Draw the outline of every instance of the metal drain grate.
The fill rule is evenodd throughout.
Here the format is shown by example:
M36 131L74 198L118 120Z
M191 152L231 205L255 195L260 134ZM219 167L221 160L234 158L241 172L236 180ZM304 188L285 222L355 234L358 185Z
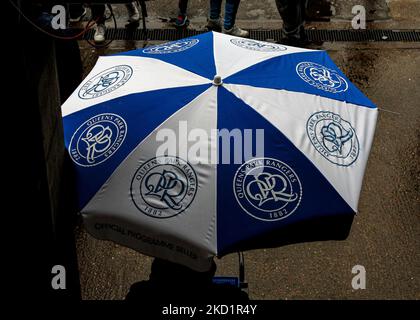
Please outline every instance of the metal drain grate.
M307 30L306 32L308 36L311 40L318 41L339 41L354 42L377 41L393 41L416 42L420 42L420 30Z
M354 42L379 41L393 41L416 42L420 42L420 30L305 30L308 37L311 41L330 42L337 41ZM141 29L132 30L124 28L108 29L106 36L108 40L140 40L163 41L171 41L194 36L198 34L207 32L189 29L180 30L174 29L150 29L145 32ZM279 41L282 37L282 30L250 30L250 38L263 41L270 40ZM90 30L82 36L84 40L93 40L94 31Z

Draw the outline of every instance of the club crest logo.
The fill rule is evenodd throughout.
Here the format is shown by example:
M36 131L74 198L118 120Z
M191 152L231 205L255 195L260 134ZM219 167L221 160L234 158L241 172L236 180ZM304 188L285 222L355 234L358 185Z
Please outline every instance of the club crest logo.
M237 38L229 40L231 43L237 46L250 50L264 52L273 52L284 51L288 49L284 46L273 43L269 43L265 42L241 38L241 39Z
M122 144L127 134L127 125L124 119L116 114L104 113L95 116L86 121L76 130L71 139L69 146L69 152L72 160L80 166L87 167L95 166L109 159L119 148Z
M257 158L246 162L239 167L234 177L233 184L233 190L237 201L243 210L248 214L254 218L265 221L276 221L286 218L296 211L301 201L302 195L302 188L301 183L297 175L293 169L285 163L279 160L271 158Z
M346 80L335 70L329 69L319 64L311 62L300 62L296 67L296 71L300 78L312 86L316 87L318 89L329 92L334 93L345 92L348 88L348 84Z
M357 160L359 153L359 142L355 131L350 122L343 119L337 114L326 111L322 111L313 114L307 121L307 134L312 144L319 153L329 161L340 166L348 166L352 164Z
M171 156L161 156L149 160L141 165L136 171L131 183L131 195L134 205L143 213L154 218L169 218L178 215L188 208L194 199L198 188L198 182L196 174L192 166L187 162L179 157Z
M183 40L171 42L159 45L153 46L143 49L143 53L150 54L167 54L180 52L191 48L200 42L199 41L198 39L186 39L188 40Z
M91 99L99 97L114 91L122 86L132 77L133 71L131 67L127 65L119 65L114 67L107 69L93 77L88 80L79 90L78 94L81 99Z

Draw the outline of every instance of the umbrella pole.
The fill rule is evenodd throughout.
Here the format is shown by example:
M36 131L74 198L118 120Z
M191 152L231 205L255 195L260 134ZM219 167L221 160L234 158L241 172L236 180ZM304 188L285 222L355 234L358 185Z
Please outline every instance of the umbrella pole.
M244 257L243 252L239 251L241 252L238 252L239 264L239 285L241 289L246 289L248 288L248 284L249 283L245 282L245 274Z

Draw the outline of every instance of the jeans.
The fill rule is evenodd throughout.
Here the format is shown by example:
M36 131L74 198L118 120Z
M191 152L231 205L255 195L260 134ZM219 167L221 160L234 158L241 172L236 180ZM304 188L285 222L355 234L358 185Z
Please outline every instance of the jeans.
M308 0L276 0L276 5L280 15L283 21L283 31L287 37L300 37L300 33L303 27L305 20L305 11L307 4Z
M238 9L240 2L240 0L226 0L225 9L224 24L224 28L228 30L232 28L235 24L236 17ZM222 0L210 0L210 19L215 20L220 18L221 12Z
M104 4L92 4L91 6L92 18L98 21L95 22L98 24L104 24L105 22L105 11L106 9Z
M178 6L179 8L179 14L184 15L186 15L187 12L188 0L179 0Z

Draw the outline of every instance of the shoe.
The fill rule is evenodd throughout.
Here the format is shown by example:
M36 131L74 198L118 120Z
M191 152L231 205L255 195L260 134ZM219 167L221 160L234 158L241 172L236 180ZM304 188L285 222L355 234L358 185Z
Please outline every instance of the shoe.
M285 34L281 40L277 43L282 44L288 46L292 46L297 47L304 48L311 44L311 43L306 35L305 31L303 27L302 26L296 34L288 34L290 35Z
M239 37L247 37L249 36L249 32L240 28L236 26L234 26L230 29L224 29L223 32L225 34L231 35Z
M105 41L106 28L104 24L98 24L95 29L94 38L95 43L101 43Z
M208 30L220 32L222 31L222 27L221 20L220 18L216 19L208 19L206 27Z
M126 4L126 6L128 14L129 20L128 18L129 23L132 23L139 22L140 18L140 14L138 9L136 5L133 3L128 3L130 4Z
M290 46L304 48L311 44L311 43L306 36L304 37L300 37L286 36L276 43L282 44L288 46Z
M176 19L175 23L176 27L184 27L188 25L189 23L189 21L187 15L183 14L179 14L177 18Z

